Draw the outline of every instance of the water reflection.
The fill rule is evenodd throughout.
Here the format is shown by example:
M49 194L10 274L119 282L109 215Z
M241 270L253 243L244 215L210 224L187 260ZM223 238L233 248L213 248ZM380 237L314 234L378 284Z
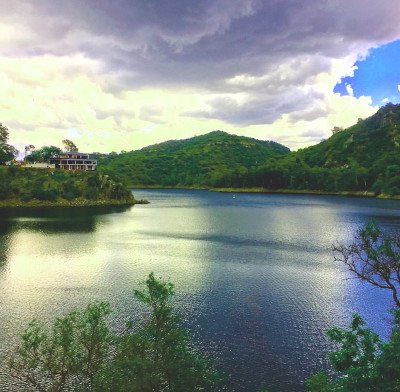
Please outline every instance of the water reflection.
M3 272L6 267L7 261L7 256L9 253L9 249L11 238L11 234L13 229L13 225L12 222L2 221L0 223L0 273Z
M16 231L20 230L37 231L47 234L55 234L65 232L91 232L95 230L98 223L103 215L126 211L132 207L126 206L116 206L108 207L99 206L95 207L56 208L50 208L0 209L0 220L2 225L8 224Z
M0 211L0 255L4 261L0 268L0 341L10 345L31 318L51 319L73 308L81 308L94 299L109 300L113 306L112 327L121 329L132 315L142 315L142 310L132 297L132 289L150 272L171 279L177 289L175 304L184 316L185 325L189 327L204 351L212 356L223 370L232 375L231 391L256 391L262 384L282 390L293 391L302 390L301 382L313 371L326 364L326 351L331 347L324 333L331 325L346 325L354 311L359 311L376 330L385 332L383 320L391 301L381 292L345 279L346 275L333 264L329 248L334 241L350 238L357 229L373 216L387 228L394 227L400 223L400 204L391 201L326 197L268 195L232 195L192 191L134 191L137 197L151 200L152 204L129 209L117 208ZM7 381L0 366L0 390L7 390Z

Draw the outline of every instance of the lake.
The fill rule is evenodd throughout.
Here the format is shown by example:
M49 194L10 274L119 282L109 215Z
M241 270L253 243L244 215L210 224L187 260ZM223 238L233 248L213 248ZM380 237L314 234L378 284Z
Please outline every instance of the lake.
M302 382L313 372L327 366L326 353L333 347L324 334L333 325L346 326L355 312L360 313L371 327L386 338L390 327L387 310L392 306L390 294L350 278L348 273L333 261L330 246L337 241L349 241L357 229L373 218L386 230L400 229L400 201L324 196L244 194L233 194L185 190L134 190L135 198L148 199L152 204L123 208L73 208L0 210L0 354L3 359L32 318L51 320L73 309L81 309L95 299L108 300L114 309L110 321L113 328L121 330L129 318L139 319L144 317L143 309L132 296L133 289L152 272L173 282L176 289L175 304L200 350L210 356L231 381L228 387L229 391L258 391L263 385L286 391L302 391ZM0 367L0 391L14 391L3 362Z

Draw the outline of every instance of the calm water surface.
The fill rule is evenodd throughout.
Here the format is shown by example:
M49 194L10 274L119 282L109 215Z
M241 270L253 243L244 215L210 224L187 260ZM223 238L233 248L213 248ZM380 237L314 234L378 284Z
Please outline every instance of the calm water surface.
M198 191L162 190L135 190L135 197L149 199L152 204L127 208L94 208L35 210L0 210L0 358L4 357L29 321L35 317L49 320L97 299L108 300L113 306L112 327L119 330L130 317L144 317L143 308L132 298L132 290L152 271L171 280L176 286L176 305L202 351L211 356L232 381L227 390L234 391L255 391L264 385L286 391L300 391L304 380L314 371L326 365L326 352L332 348L324 333L332 325L347 325L353 312L361 313L372 328L386 337L390 326L386 314L391 305L389 294L348 278L346 272L333 262L329 248L334 241L350 240L357 229L370 219L375 219L387 230L400 229L400 201L315 196L242 194L233 195ZM0 367L0 390L14 390L3 363Z

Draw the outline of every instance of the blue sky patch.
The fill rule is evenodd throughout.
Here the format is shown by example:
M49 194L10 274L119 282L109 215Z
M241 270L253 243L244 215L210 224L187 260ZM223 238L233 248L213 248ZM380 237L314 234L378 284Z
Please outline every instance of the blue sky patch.
M349 95L347 86L350 85L353 90L355 97L366 96L371 96L374 105L381 106L388 102L396 103L400 103L400 39L389 44L373 49L365 60L361 61L357 61L355 65L359 68L355 70L353 77L345 77L334 87L334 92L343 95Z

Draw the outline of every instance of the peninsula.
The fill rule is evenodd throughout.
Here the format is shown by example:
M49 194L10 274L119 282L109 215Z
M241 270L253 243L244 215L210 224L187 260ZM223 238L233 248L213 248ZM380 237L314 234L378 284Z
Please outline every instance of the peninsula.
M130 205L147 202L136 200L131 191L121 183L115 181L108 175L93 171L72 171L53 169L42 169L12 166L0 166L0 207L30 207L83 206L114 205Z

